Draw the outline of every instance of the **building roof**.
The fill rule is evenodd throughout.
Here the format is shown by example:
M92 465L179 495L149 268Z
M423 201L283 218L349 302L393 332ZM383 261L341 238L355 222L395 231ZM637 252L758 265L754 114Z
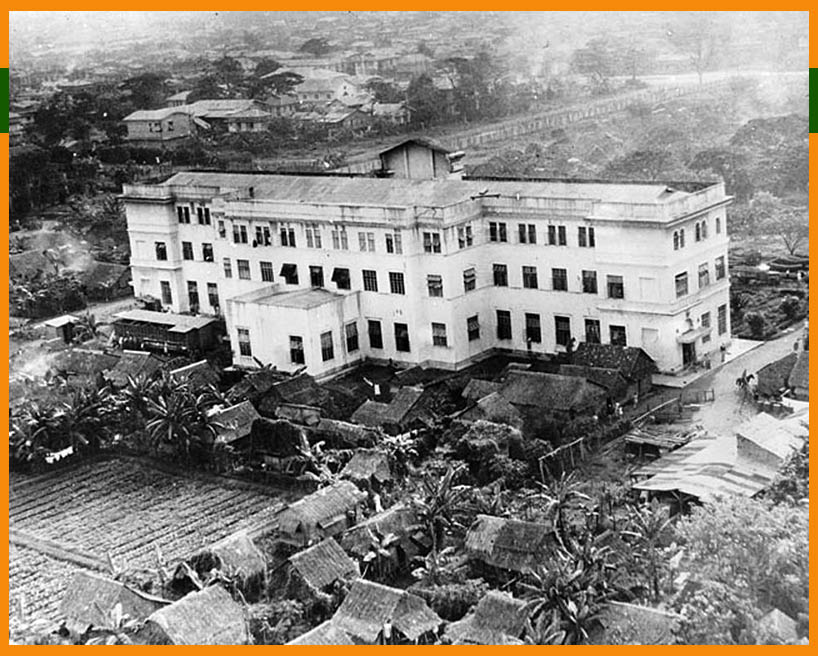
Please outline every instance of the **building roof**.
M105 378L112 383L122 386L128 384L128 378L149 378L155 374L161 366L162 362L150 352L142 351L123 350L117 362L105 374Z
M600 613L600 619L603 629L601 636L594 640L594 644L613 645L617 644L662 645L674 644L673 630L680 618L679 616L659 609L622 602L609 602Z
M344 551L334 539L330 537L317 544L292 555L288 560L292 566L310 586L318 590L323 590L337 581L360 576L358 566Z
M375 449L362 449L357 451L341 471L341 477L356 481L375 481L380 484L386 483L391 480L391 471L387 454L385 452Z
M364 499L365 495L351 481L339 481L330 486L322 488L288 506L279 513L279 527L282 532L290 534L296 532L300 526L305 525L311 527L328 522L354 508Z
M205 388L209 386L217 387L219 380L219 375L206 359L173 370L169 372L171 379L176 382L186 382L195 388Z
M809 435L809 429L803 427L799 430L797 425L793 425L777 419L766 413L760 413L741 424L734 429L736 435L749 440L783 460L790 456L792 452L801 448Z
M520 411L516 407L510 403L498 392L494 392L481 398L473 405L462 412L459 416L460 419L467 421L478 421L482 420L494 423L501 423L519 428L523 423L523 418Z
M522 572L533 570L538 564L545 564L545 552L554 530L549 524L534 523L480 514L468 531L466 536L465 547L470 556L492 566L513 571Z
M537 407L546 410L566 411L573 410L592 409L604 400L606 393L604 389L582 378L530 371L513 371L508 374L499 394L509 402L517 406Z
M133 309L114 314L115 322L145 323L165 326L171 332L185 333L206 327L214 323L216 319L209 317L176 314L168 312L159 312L137 309Z
M761 634L768 640L783 644L793 643L798 640L797 626L797 622L777 608L773 608L759 620L758 624Z
M374 446L383 434L379 431L366 426L362 426L358 424L325 418L321 418L317 424L311 428L314 434L321 440L325 441L330 448L357 448Z
M627 381L618 369L611 368L593 367L574 364L572 365L561 365L559 368L559 375L574 376L584 378L606 389L609 393L617 391L627 387Z
M272 390L282 401L293 404L320 406L328 394L315 380L310 374L302 373L296 376L289 376L277 382L272 386Z
M421 146L441 153L448 154L457 150L452 148L437 140L422 136L415 136L404 139L397 143L384 149L380 150L379 154L384 155L403 147L413 144ZM398 106L402 106L402 103L397 103Z
M769 363L757 371L756 376L758 393L765 396L775 395L789 386L788 381L798 359L798 353L792 351L782 358Z
M78 318L70 314L66 314L61 316L50 319L43 322L45 326L56 328L75 323L78 321Z
M460 395L465 399L473 401L477 401L494 392L496 392L502 387L501 383L494 381L471 378L468 383Z
M367 399L361 406L359 406L351 416L351 422L371 427L379 427L383 425L388 409L388 404Z
M229 575L236 575L242 579L246 579L257 576L263 576L266 570L266 561L263 553L259 550L245 531L240 531L229 535L214 543L200 552L197 556L208 555L214 556L218 559L219 569ZM194 556L193 561L198 557Z
M529 606L525 601L513 598L509 593L492 590L482 597L473 611L461 620L450 623L446 628L446 635L452 643L489 645L507 644L510 638L514 640L519 639L524 629L529 613Z
M386 207L411 209L417 207L447 207L470 200L487 189L504 197L544 198L631 205L638 204L662 206L672 201L693 196L684 192L665 196L666 183L609 183L574 180L494 180L480 179L470 180L350 177L332 176L305 176L281 174L187 171L177 173L159 186L193 185L218 187L225 193L253 188L255 201L263 199L290 203L307 202L318 204Z
M190 89L186 91L182 91L172 95L166 98L166 101L171 102L180 101L185 102L192 92Z
M437 630L443 621L428 607L423 599L411 593L370 581L359 579L354 584L332 619L332 624L365 643L374 645L387 622L410 640L415 640L425 633Z
M299 456L309 451L309 444L305 432L302 427L284 419L270 419L266 417L258 417L251 423L250 436L250 447L252 451L264 453L280 457Z
M346 296L324 289L315 288L290 291L280 291L278 287L270 286L231 298L231 302L249 303L274 307L286 307L300 309L311 309L329 303L335 303L343 301Z
M572 356L572 364L607 369L617 369L627 380L636 380L657 370L652 358L642 349L638 347L619 346L610 344L596 344L581 342Z
M336 627L331 619L326 621L291 641L286 645L353 645L355 644L349 636L342 630Z
M247 644L250 639L242 607L234 601L228 592L219 585L212 585L200 591L192 592L172 604L153 613L148 619L146 629L149 635L156 634L170 644L181 645L232 645Z
M385 421L396 424L401 424L423 395L424 389L417 387L401 387L395 393L387 407L385 414Z
M186 106L178 106L176 107L169 107L153 110L138 110L133 112L122 119L124 122L134 121L160 121L177 114L182 115L186 115L190 114L186 110Z
M343 533L340 538L340 542L344 550L356 557L363 558L370 550L373 542L387 535L392 534L403 540L416 531L417 523L416 513L410 506L398 503L381 512L371 516Z
M801 350L798 354L796 362L788 378L788 387L793 390L798 389L808 390L809 384L809 352Z
M85 570L75 570L71 579L66 586L66 590L60 605L60 615L81 634L90 626L100 629L114 629L113 611L117 603L121 605L123 614L135 620L142 620L158 609L170 602L139 592L122 583Z
M262 417L249 401L244 401L232 406L219 410L212 415L213 421L217 423L217 441L229 444L250 435L254 421Z
M84 375L96 375L112 368L118 362L120 355L80 348L70 348L57 353L52 363L53 369L69 374Z

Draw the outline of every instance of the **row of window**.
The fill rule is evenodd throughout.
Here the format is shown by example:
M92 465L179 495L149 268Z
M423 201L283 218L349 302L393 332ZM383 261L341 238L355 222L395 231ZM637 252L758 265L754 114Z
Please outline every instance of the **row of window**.
M688 272L683 272L675 275L675 286L676 298L680 298L685 296L689 293ZM701 263L698 269L698 288L702 289L710 285L710 272L709 263ZM726 265L724 256L719 256L715 261L715 279L720 280L726 278Z
M201 206L196 207L197 220L200 225L211 225L211 221L210 208ZM191 224L191 206L177 206L176 210L177 210L178 223L183 224Z
M694 232L695 241L698 242L708 239L708 223L706 219L695 223ZM673 246L674 250L679 250L685 247L685 229L681 228L673 233ZM720 217L716 217L715 222L715 230L716 234L721 234L722 227Z
M187 287L188 301L190 309L194 311L198 310L200 307L199 287L197 281L187 281ZM206 289L208 303L211 308L216 309L220 308L220 303L217 283L207 282ZM163 305L172 305L173 297L171 285L170 281L160 281L160 292Z
M544 244L555 246L567 246L567 227L562 225L548 225ZM536 224L517 224L518 244L538 244ZM509 233L507 223L503 222L489 222L489 241L494 242L505 243L509 241L508 235ZM577 231L577 246L582 247L595 247L595 228L586 226L578 226Z

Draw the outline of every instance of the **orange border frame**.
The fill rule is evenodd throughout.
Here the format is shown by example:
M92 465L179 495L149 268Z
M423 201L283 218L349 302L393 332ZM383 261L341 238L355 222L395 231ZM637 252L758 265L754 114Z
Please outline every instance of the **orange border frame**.
M549 3L546 10L619 11L625 10L656 11L656 4L640 0L596 1L580 7L573 3L562 0ZM768 3L752 2L718 2L715 8L711 2L674 2L671 8L663 6L663 10L740 11L763 11L772 9ZM309 8L315 10L399 11L408 9L402 2L344 2L324 0ZM98 2L80 2L80 6L57 2L41 2L27 3L11 0L6 9L55 11L62 10L115 10L111 5ZM413 2L412 10L486 11L498 9L493 3L456 1L447 2ZM183 1L175 0L170 8L168 4L154 1L142 2L138 5L140 11L188 10L193 11L218 11L223 3ZM9 499L8 476L8 451L0 450L3 464L0 473L3 477L2 496L7 508ZM8 160L9 134L1 134L0 147L3 151L0 172L2 179L8 181ZM810 177L818 171L818 133L809 136L810 154ZM257 1L242 3L230 11L271 11L271 5ZM502 10L538 11L546 9L539 3L517 1ZM805 2L793 2L784 7L774 7L776 11L809 11L810 5ZM360 649L356 647L325 647L304 647L312 652L327 653ZM0 67L9 67L8 39L4 39L0 47ZM305 10L304 6L288 1L275 6L276 11ZM1 207L6 219L0 223L0 229L8 241L8 202ZM8 378L4 377L0 399L8 406L9 400ZM810 193L809 212L818 214L818 194ZM809 12L810 46L813 40L816 12ZM1 286L0 306L8 308L8 288ZM716 649L711 646L685 646L678 649L702 651ZM450 647L446 649L497 650L501 647ZM815 512L811 503L810 516L810 539L818 530L813 531ZM626 647L612 647L586 646L577 648L582 650L621 649ZM809 59L810 67L818 68L818 55L811 51ZM816 558L810 560L810 580L814 579L816 572ZM4 333L8 334L9 321L7 313L0 324ZM0 271L8 278L8 260L1 260ZM813 233L809 237L810 250L813 243L818 243L818 237ZM795 647L754 647L767 650L790 649ZM3 13L6 35L9 28L8 13ZM179 649L200 651L203 647L175 647ZM816 603L813 596L810 601L810 615L815 609ZM208 651L228 649L230 647L205 647ZM817 357L810 359L810 370L814 370ZM810 271L812 280L818 267L817 263ZM7 599L9 595L8 582L4 591ZM4 413L3 419L7 429L8 417ZM813 342L815 329L811 327L810 334ZM8 580L8 560L4 564ZM811 455L810 466L818 457ZM8 534L8 521L3 528ZM9 344L7 339L5 346L8 354ZM135 647L143 651L150 647ZM656 647L641 646L643 650ZM46 648L29 646L35 650ZM810 500L815 501L811 490ZM427 650L435 647L420 647ZM672 648L660 647L664 651Z

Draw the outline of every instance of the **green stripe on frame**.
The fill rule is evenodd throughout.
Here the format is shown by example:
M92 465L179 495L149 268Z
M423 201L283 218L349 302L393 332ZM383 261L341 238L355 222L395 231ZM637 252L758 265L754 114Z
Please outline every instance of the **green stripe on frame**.
M809 89L810 93L809 98L809 133L818 133L818 97L815 103L812 102L812 95L811 93L814 89L818 91L818 68L809 68ZM815 105L815 110L813 110L813 105Z
M0 133L9 133L9 68L0 68L0 94L3 94L0 98L2 102L0 105Z

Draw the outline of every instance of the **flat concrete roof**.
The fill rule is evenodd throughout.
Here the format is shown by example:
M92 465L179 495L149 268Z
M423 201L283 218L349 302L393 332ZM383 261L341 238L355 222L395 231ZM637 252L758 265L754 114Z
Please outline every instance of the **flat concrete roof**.
M341 301L346 295L335 293L324 289L314 288L283 292L278 289L265 289L257 290L229 299L236 302L279 307L287 307L301 309L308 309L330 303Z

